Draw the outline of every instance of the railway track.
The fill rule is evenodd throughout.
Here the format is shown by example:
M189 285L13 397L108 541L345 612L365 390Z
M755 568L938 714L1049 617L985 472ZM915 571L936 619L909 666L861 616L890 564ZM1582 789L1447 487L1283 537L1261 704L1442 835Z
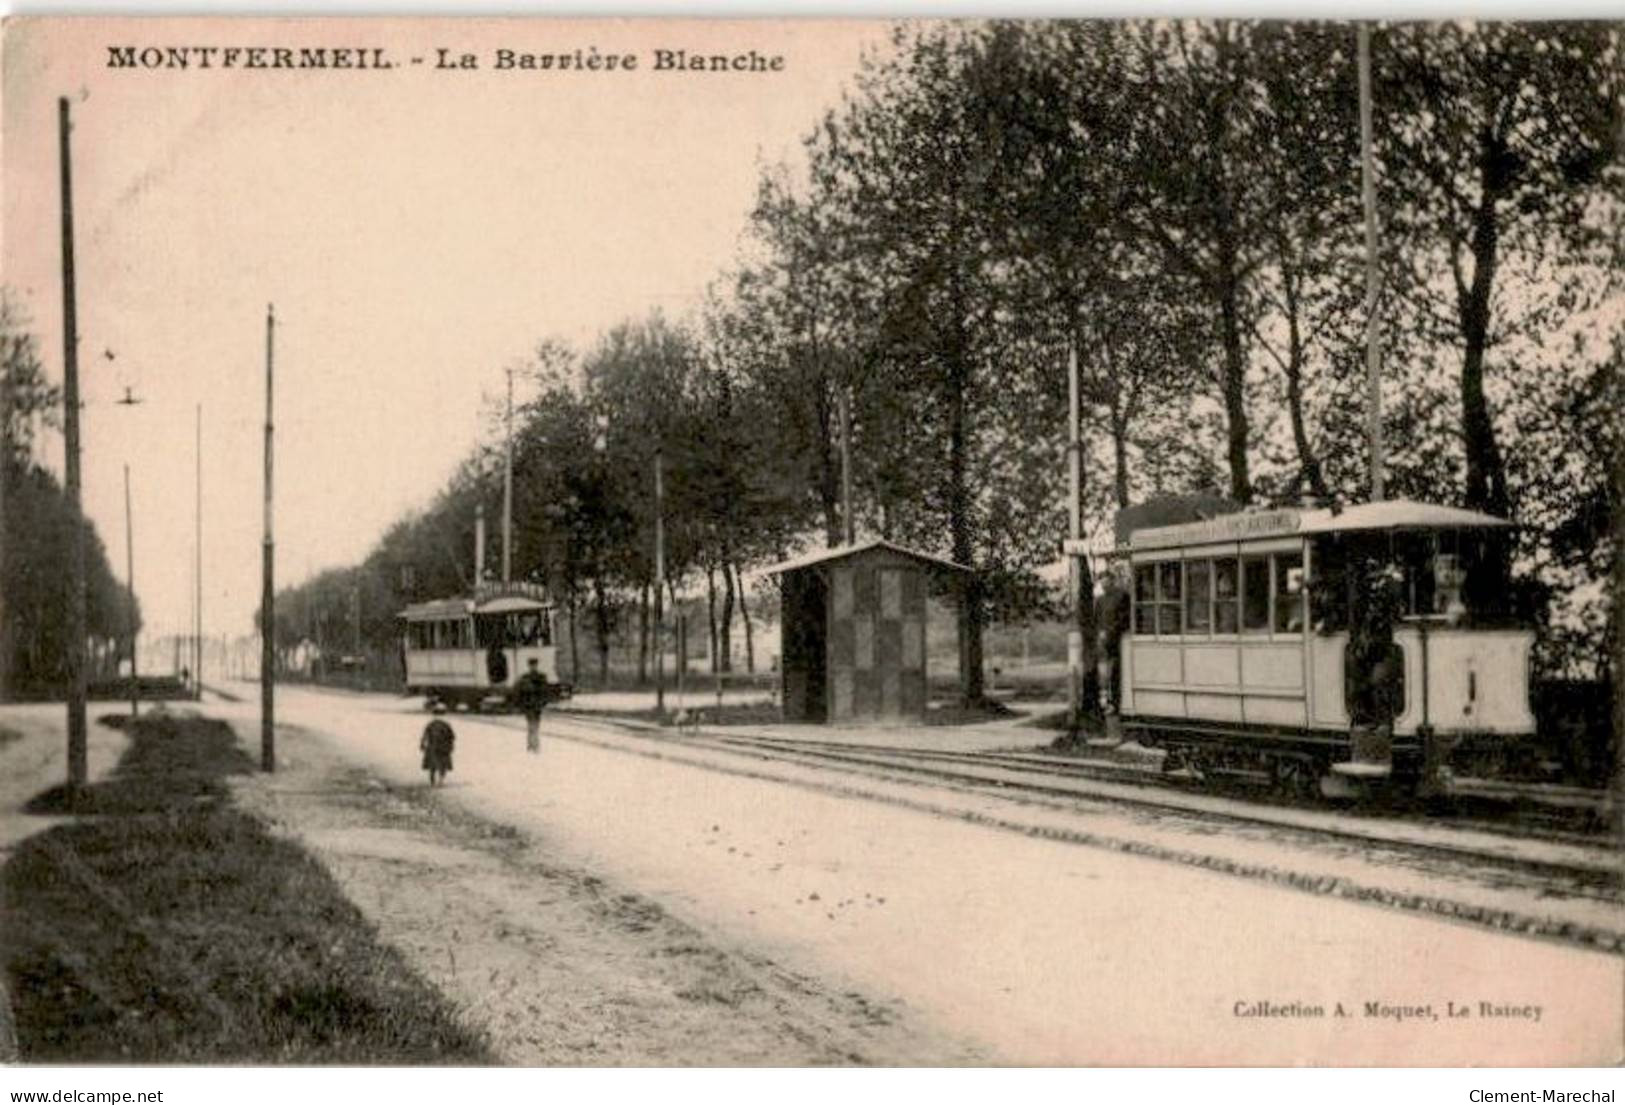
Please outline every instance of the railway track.
M755 734L715 735L722 739L797 750L818 749L836 756L855 752L903 761L916 760L951 764L1003 766L1035 776L1110 782L1196 797L1228 798L1267 810L1337 811L1340 816L1358 821L1396 819L1453 829L1591 847L1608 845L1608 808L1604 797L1574 788L1533 787L1472 779L1455 785L1449 795L1429 801L1393 798L1335 805L1285 796L1266 787L1216 780L1198 780L1186 775L1168 775L1152 766L1138 767L1036 752L968 752L870 747L831 741L808 741Z
M763 764L815 769L854 781L827 788L861 795L864 782L943 788L963 795L992 796L1012 803L1009 816L940 808L929 795L903 804L1027 833L1111 848L1322 893L1329 893L1605 951L1625 952L1625 899L1620 852L1607 837L1577 842L1564 835L1483 829L1473 822L1444 825L1405 816L1348 815L1337 809L1308 809L1245 801L1162 784L1156 775L1119 767L1114 771L1038 753L975 753L875 747L831 741L805 741L760 734L691 730L570 715L575 739L631 738L644 755L680 759L684 751L722 753ZM1159 844L1128 835L1052 826L1044 820L1049 811L1074 815L1103 807L1165 834ZM1345 860L1411 874L1408 878L1383 877L1381 886L1348 874ZM1220 854L1250 845L1267 845L1273 858L1260 863ZM1579 920L1549 906L1565 900L1582 908ZM1189 846L1167 843L1167 830L1188 834ZM772 778L771 771L743 768L739 773Z
M1194 795L1182 788L1160 787L1155 777L1125 769L1118 773L1093 771L1091 767L1044 760L1034 763L1019 755L869 747L833 742L809 742L760 736L712 734L678 737L681 741L739 750L764 750L801 761L892 769L937 781L978 786L1008 795L1026 794L1051 799L1083 799L1166 814L1215 818L1272 829L1289 829L1360 843L1419 849L1471 859L1496 866L1537 867L1587 883L1620 884L1618 854L1591 841L1578 844L1567 836L1542 838L1563 846L1567 860L1496 851L1464 841L1422 840L1372 818L1346 825L1329 823L1324 810L1314 824L1289 815L1298 808L1262 804L1255 810L1246 808L1250 803L1220 795ZM1090 786L1070 786L1046 780L1082 781L1086 784L1108 779L1151 792L1142 794ZM1589 861L1578 858L1580 849L1597 852ZM1462 825L1463 831L1482 831L1477 823Z

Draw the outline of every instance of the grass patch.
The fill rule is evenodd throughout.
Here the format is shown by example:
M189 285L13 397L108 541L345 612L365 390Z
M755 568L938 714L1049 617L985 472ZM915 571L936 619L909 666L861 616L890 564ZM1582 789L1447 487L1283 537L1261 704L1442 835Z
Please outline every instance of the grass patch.
M225 778L254 768L226 725L200 718L143 717L131 729L131 744L113 777L84 794L76 812L92 815L26 839L0 872L5 958L21 1058L27 1062L362 1064L491 1063L486 1045L376 934L314 859L232 806ZM30 808L53 813L63 805L60 790L36 797Z

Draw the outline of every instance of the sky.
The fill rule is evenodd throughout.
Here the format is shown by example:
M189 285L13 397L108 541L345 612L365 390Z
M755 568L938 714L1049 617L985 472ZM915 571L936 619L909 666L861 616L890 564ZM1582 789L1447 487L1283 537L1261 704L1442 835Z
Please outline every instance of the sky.
M795 157L802 137L850 83L865 47L884 44L885 24L859 21L757 22L136 19L16 20L5 26L0 142L3 177L0 241L3 280L29 314L51 378L63 376L57 97L70 97L85 508L124 579L124 465L130 466L136 588L149 637L189 626L200 456L205 633L249 633L260 590L267 308L275 304L274 534L279 587L363 557L392 522L428 502L482 437L481 400L502 394L505 370L550 336L583 347L616 322L657 309L681 316L735 259L762 166ZM389 70L249 70L157 69L109 67L109 46L381 48L397 67ZM640 57L633 73L495 70L496 50L548 53L590 49ZM655 49L783 55L782 71L752 74L653 71ZM476 55L477 71L436 69L438 49ZM61 471L62 437L50 434L41 459Z

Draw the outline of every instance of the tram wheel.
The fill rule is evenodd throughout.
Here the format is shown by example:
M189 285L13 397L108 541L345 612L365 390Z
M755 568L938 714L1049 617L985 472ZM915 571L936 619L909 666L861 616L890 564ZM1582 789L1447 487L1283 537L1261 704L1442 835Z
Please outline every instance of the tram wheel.
M1206 777L1200 756L1194 748L1181 745L1168 745L1161 769L1164 775L1189 773L1199 778Z
M1307 757L1283 756L1275 760L1272 772L1277 788L1284 793L1297 798L1310 798L1318 795L1321 770L1313 760Z

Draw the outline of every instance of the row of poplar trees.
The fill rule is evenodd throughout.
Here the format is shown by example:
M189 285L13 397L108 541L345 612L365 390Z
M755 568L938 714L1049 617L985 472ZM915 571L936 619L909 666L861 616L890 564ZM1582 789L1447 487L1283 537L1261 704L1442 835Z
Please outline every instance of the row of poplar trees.
M140 612L123 581L115 577L102 542L93 525L74 508L60 482L41 461L41 454L60 431L62 404L60 388L50 383L40 360L38 341L12 297L0 288L0 699L64 694L69 678L69 577L65 569L74 540L82 540L85 553L87 650L92 662L90 679L111 676L140 623Z
M1084 513L1100 534L1118 507L1162 493L1213 491L1245 504L1366 499L1365 272L1355 28L1348 24L1188 21L903 23L866 60L839 105L808 126L800 158L765 170L737 263L692 318L628 320L581 352L545 341L527 365L533 396L519 413L516 452L516 575L544 580L568 602L607 672L611 636L636 624L646 657L653 571L653 463L658 450L666 477L667 577L705 589L722 658L749 568L842 532L839 406L850 398L856 526L976 568L960 602L964 693L980 698L984 627L1045 612L1051 598L1034 570L1056 558L1066 526L1067 349L1079 357L1085 422ZM1620 634L1605 582L1619 564L1622 231L1625 68L1614 24L1450 24L1378 25L1371 34L1376 186L1381 216L1379 309L1388 495L1467 505L1526 524L1514 570L1542 613L1546 670L1594 675L1608 666ZM502 468L490 452L470 458L433 506L395 526L362 568L326 582L338 594L369 587L367 635L391 640L400 602L466 588L474 502L498 518Z

